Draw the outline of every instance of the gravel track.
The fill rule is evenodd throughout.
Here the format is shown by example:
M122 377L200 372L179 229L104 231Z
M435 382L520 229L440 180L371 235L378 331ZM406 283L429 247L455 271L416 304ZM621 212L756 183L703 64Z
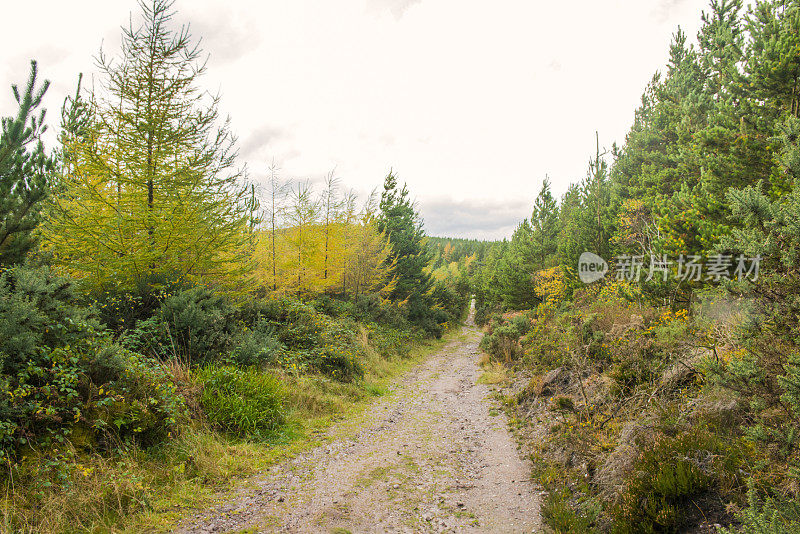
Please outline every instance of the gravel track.
M221 506L189 519L178 531L186 533L231 532L351 533L416 532L488 532L511 533L540 531L539 494L530 481L530 466L519 454L503 413L494 407L489 387L476 383L480 375L478 342L482 333L469 321L458 337L434 353L391 386L392 393L376 401L356 423L344 421L328 429L333 441L273 467Z

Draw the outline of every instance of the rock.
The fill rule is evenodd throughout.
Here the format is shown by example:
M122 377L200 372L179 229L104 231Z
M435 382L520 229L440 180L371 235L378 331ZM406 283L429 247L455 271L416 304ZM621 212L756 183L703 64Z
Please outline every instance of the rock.
M658 383L662 389L668 391L674 390L687 384L694 378L697 373L695 366L712 352L707 349L698 349L686 356L681 358L663 372Z
M743 411L736 399L704 399L699 402L695 410L694 415L701 417L719 424L730 425L734 425L741 421L743 415Z
M632 314L628 323L617 324L613 324L609 332L609 337L612 339L618 339L625 336L630 331L640 329L644 327L644 321L641 315Z
M654 432L653 427L649 425L643 425L630 422L625 425L621 432L618 446L608 455L603 463L594 474L594 482L602 488L601 492L608 496L614 496L622 489L621 484L632 471L636 460L639 455L639 443L652 439Z
M570 377L570 373L561 366L546 373L536 388L536 392L538 396L550 396L564 389L569 382Z

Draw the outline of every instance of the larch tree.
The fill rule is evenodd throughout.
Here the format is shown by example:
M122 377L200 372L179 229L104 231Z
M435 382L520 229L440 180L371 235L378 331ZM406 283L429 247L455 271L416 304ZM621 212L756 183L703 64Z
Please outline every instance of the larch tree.
M286 185L279 177L279 168L273 160L269 168L269 177L267 183L266 203L267 211L265 218L267 225L266 232L262 232L261 237L263 243L262 250L265 250L264 259L271 278L270 286L272 291L278 291L278 235L280 220L285 210L286 190Z
M336 231L339 226L343 202L339 195L340 180L332 169L325 177L325 185L320 202L324 238L323 279L327 289L337 285L340 272L334 268L332 253L336 247L340 232Z
M111 283L130 287L164 275L231 283L246 272L253 207L253 191L246 185L242 171L235 167L235 138L229 130L229 120L222 120L218 111L219 98L201 89L198 83L206 68L200 51L185 25L173 30L173 0L142 0L143 25L123 29L121 54L114 60L101 51L98 58L102 82L88 93L92 119L82 135L65 135L63 141L66 158L60 193L50 209L47 235L56 258L95 287ZM74 130L73 125L65 124L65 131Z
M288 278L284 286L295 292L298 296L316 292L321 284L322 273L316 264L320 247L319 239L320 203L315 197L313 190L308 181L302 181L295 184L289 195L289 201L285 214L288 227L283 232L292 254L284 258L287 265L286 273Z
M378 229L378 223L375 217L375 193L369 196L356 220L346 219L345 229L348 245L343 251L346 258L343 275L343 293L352 298L363 294L376 293L386 296L391 295L396 286L396 280L391 276L395 266L392 257L392 248L386 235ZM350 194L348 205L354 206L354 195ZM353 213L352 208L346 213Z

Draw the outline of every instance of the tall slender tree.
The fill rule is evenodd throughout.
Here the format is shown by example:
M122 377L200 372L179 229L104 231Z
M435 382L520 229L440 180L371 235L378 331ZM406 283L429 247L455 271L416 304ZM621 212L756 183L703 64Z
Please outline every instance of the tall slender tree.
M2 118L0 138L0 267L21 262L35 243L33 231L40 222L41 204L48 194L50 178L54 169L54 162L46 153L39 137L45 130L45 110L41 109L37 116L36 112L49 85L48 81L37 87L37 64L32 60L30 74L25 88L21 92L16 84L11 87L18 106L16 117Z

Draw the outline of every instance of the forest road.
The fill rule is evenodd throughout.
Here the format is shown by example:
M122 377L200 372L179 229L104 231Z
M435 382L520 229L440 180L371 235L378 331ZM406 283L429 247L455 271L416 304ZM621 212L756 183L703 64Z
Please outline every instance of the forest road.
M520 455L503 413L495 407L489 387L477 382L482 373L478 364L480 332L470 318L460 333L393 384L391 394L374 401L357 423L342 421L327 430L334 440L274 467L254 480L252 485L223 505L185 521L178 531L186 533L234 532L348 533L475 532L519 533L540 532L540 495L530 480L530 466Z

